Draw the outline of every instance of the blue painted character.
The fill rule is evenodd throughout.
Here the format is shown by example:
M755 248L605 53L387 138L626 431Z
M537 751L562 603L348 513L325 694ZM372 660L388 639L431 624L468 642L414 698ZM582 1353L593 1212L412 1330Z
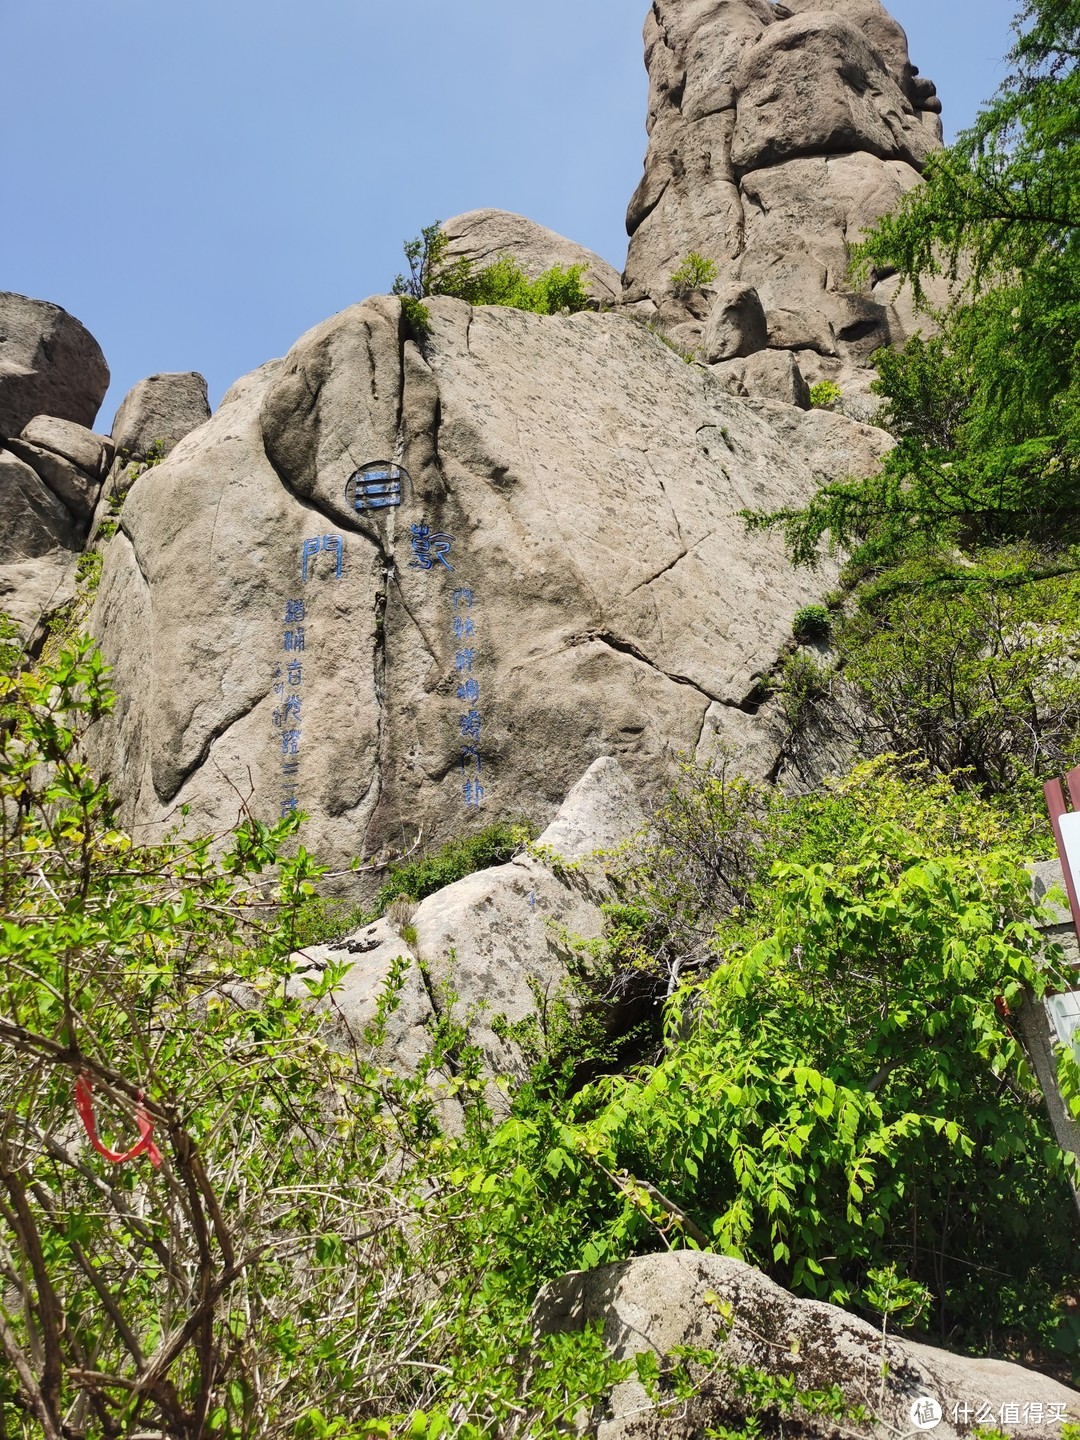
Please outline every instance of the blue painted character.
M471 709L467 714L459 717L459 727L463 738L479 741L482 723L482 717L476 709Z
M454 568L446 558L452 547L452 538L443 532L431 532L427 524L413 524L411 528L411 537L410 542L414 557L410 564L410 568L420 568L429 572L438 561L448 570L452 572Z

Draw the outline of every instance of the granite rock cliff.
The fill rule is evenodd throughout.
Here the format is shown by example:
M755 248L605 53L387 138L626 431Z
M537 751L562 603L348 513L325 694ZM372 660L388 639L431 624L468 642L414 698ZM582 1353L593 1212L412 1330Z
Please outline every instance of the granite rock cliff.
M707 336L707 355L735 389L799 401L777 357L747 367L745 355L787 351L808 383L831 378L853 392L866 392L869 356L880 346L904 341L916 322L892 279L879 275L858 289L847 275L849 244L915 185L928 155L942 143L936 88L911 65L905 33L876 0L792 0L788 6L765 0L654 0L644 30L649 83L648 146L643 177L629 207L625 298L654 313L679 344L696 349ZM672 295L670 277L690 251L699 253L719 266L715 287L685 296ZM735 305L753 318L718 344L710 313Z

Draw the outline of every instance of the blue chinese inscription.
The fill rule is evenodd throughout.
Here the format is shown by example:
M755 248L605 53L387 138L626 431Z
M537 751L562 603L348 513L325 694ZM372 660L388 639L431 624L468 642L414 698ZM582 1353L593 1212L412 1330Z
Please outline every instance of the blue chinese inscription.
M480 779L483 771L481 744L483 729L483 716L480 708L481 684L477 674L478 652L474 644L460 645L455 649L454 667L458 680L456 696L466 706L458 716L463 803L470 808L482 808L486 791ZM453 590L452 605L452 631L456 642L476 638L476 623L471 612L474 606L474 591L467 586Z
M333 554L335 561L334 579L340 579L343 572L343 537L339 535L325 535L304 540L302 547L302 582L307 583L310 574L315 572L315 561L321 552Z
M285 599L277 648L280 657L274 668L272 689L275 705L272 715L276 750L280 764L281 781L279 800L279 817L284 818L298 810L299 772L301 755L305 640L308 617L306 599L294 597ZM344 544L342 535L322 535L303 540L301 547L301 581L305 584L318 574L318 556L329 555L335 580L342 577ZM323 561L324 577L328 566Z
M452 538L444 532L432 532L425 523L411 525L410 543L413 553L413 558L410 562L410 568L418 568L429 571L439 562L449 571L453 573L454 567L447 558L452 548Z

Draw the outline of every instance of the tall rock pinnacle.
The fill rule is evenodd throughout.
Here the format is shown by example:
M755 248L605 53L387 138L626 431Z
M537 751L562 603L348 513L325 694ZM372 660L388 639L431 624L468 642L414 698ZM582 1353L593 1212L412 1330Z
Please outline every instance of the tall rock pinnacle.
M711 302L764 314L763 349L792 352L807 379L854 379L878 346L904 340L911 321L892 304L896 283L886 278L859 292L847 276L848 245L916 183L927 156L941 144L940 105L932 83L921 78L909 59L906 35L877 0L792 0L785 6L766 0L654 0L644 30L650 83L645 174L629 206L627 228L631 238L625 276L626 300L654 302L666 326L688 345L701 344ZM672 297L670 276L693 250L718 264L717 296ZM713 326L704 359L720 363L747 356L759 344L729 325Z

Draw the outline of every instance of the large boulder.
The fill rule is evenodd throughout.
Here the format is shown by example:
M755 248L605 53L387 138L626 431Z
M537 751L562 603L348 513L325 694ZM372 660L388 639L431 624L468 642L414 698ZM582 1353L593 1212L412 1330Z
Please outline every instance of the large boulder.
M717 1353L719 1364L691 1363L691 1374L701 1382L698 1393L683 1403L656 1406L635 1377L616 1387L606 1417L588 1424L583 1433L597 1440L695 1440L711 1427L742 1433L750 1404L738 1378L746 1369L794 1383L801 1392L840 1390L849 1409L864 1407L864 1420L798 1407L792 1415L767 1417L764 1425L812 1440L834 1440L834 1436L932 1434L936 1440L957 1440L979 1426L1031 1440L1080 1417L1080 1393L1044 1375L1004 1361L970 1358L893 1336L883 1339L880 1328L823 1302L797 1298L748 1265L728 1257L688 1250L649 1256L564 1277L543 1289L533 1311L538 1334L576 1332L597 1323L616 1359L650 1351L662 1360L680 1346ZM927 1399L941 1408L935 1425Z
M109 370L99 344L81 323L58 305L9 292L0 292L0 437L17 437L28 422L38 415L50 415L92 428L109 383Z
M35 643L44 634L43 623L51 612L71 599L75 592L75 574L80 528L76 518L32 465L9 449L0 447L0 612L12 619L25 641ZM53 456L61 466L70 463Z
M756 44L744 49L734 81L737 98L731 157L737 175L799 156L863 152L920 166L934 147L928 132L915 118L912 104L901 88L902 79L889 74L886 59L876 51L863 31L839 15L812 11L769 25Z
M584 279L585 288L594 300L607 306L621 298L621 276L611 265L593 252L521 215L496 209L480 209L462 214L442 223L441 229L449 242L446 253L446 261L466 260L479 269L491 264L501 256L507 256L516 262L531 281L555 265L564 268L580 265L587 267Z
M21 432L21 440L67 460L92 479L102 480L112 459L114 447L109 437L98 434L83 426L48 415L39 415L31 419Z
M113 420L112 439L121 464L144 461L155 446L159 455L165 455L183 438L210 418L206 379L197 372L158 373L139 381L124 397Z
M103 480L113 455L112 441L72 422L42 415L34 417L24 428L20 436L7 442L8 449L32 468L43 482L64 505L75 521L75 531L80 540L86 535Z
M518 1024L559 1001L574 1009L580 998L568 985L580 947L604 934L604 916L600 906L607 893L602 863L587 864L594 852L618 847L643 826L645 820L629 778L614 759L607 757L595 761L532 849L504 865L473 874L423 900L412 919L418 953L437 994L454 993L461 1017L491 1073L526 1076L518 1043L506 1035L502 1021Z
M789 638L792 617L831 577L792 571L778 536L747 535L739 511L803 504L813 482L758 416L626 315L546 317L434 298L423 352L405 334L397 300L379 297L340 313L302 338L281 365L265 370L133 487L109 544L93 621L122 700L96 733L127 823L153 827L187 805L190 825L218 830L235 820L238 790L266 821L297 806L310 814L307 844L332 864L394 848L422 827L427 841L520 816L544 825L594 758L613 755L641 788L663 786L678 752L693 753L712 705L754 713L757 688ZM356 509L361 465L400 460L400 506Z
M329 1039L343 1048L361 1047L373 1026L388 984L397 985L397 1004L386 1017L382 1042L371 1057L402 1075L416 1075L430 1058L436 1022L453 1017L480 1049L487 1073L524 1078L526 1071L520 1044L506 1033L503 1021L518 1025L537 1014L537 1002L565 1001L572 1010L581 998L568 987L577 943L597 939L605 928L601 904L608 892L602 852L622 844L645 824L632 784L616 761L607 757L594 762L536 843L505 864L471 874L402 911L398 922L408 941L384 918L333 944L308 947L293 958L299 974L324 973L328 966L349 966L343 981L327 1005Z
M920 168L941 137L937 95L909 61L905 33L876 0L809 0L786 7L755 0L655 0L644 30L650 83L646 169L626 215L630 244L624 281L627 302L655 305L662 325L686 350L702 347L709 361L730 362L689 305L674 315L671 276L692 250L716 263L718 292L755 291L765 312L769 348L794 352L799 369L810 383L825 377L866 392L869 356L882 345L902 341L917 327L908 298L875 276L858 286L848 276L849 246L918 182ZM775 373L766 367L739 380L753 393L776 397Z
M56 548L75 549L74 527L71 514L30 465L10 451L0 449L0 564L37 558Z

